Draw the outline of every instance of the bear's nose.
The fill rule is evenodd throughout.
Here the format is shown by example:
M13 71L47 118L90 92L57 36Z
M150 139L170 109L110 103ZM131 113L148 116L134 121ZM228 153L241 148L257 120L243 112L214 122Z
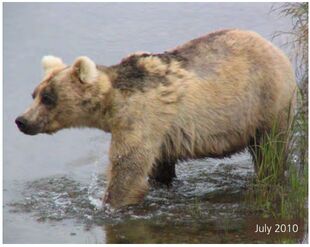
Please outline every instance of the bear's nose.
M20 116L16 118L15 122L18 128L22 131L26 130L27 128L27 121L24 117Z

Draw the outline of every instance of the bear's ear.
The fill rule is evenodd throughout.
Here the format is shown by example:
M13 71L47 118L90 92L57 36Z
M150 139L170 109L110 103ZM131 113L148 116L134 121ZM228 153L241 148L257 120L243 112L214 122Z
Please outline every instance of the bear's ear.
M99 75L96 65L91 59L85 56L82 56L77 58L72 66L73 70L73 74L74 72L79 78L82 82L87 83L94 83L98 77Z
M49 73L53 70L57 68L64 68L66 66L60 58L54 56L48 55L49 56L44 56L42 59L42 64L44 71L44 73L45 75Z

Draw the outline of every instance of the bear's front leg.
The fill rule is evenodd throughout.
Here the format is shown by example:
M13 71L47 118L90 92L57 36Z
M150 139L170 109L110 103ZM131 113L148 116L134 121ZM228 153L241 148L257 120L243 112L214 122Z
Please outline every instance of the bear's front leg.
M110 155L109 181L107 190L104 198L104 202L110 204L114 208L119 208L128 205L137 203L143 199L148 189L148 184L147 177L152 165L154 158L153 152L149 150L146 145L125 145L126 142L111 144Z

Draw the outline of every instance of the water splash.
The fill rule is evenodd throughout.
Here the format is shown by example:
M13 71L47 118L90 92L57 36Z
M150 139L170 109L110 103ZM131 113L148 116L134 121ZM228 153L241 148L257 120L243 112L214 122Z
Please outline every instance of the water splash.
M24 200L11 203L12 209L16 212L31 212L38 221L53 220L74 219L82 221L87 225L93 225L114 224L131 220L149 220L156 222L168 221L178 223L215 222L223 218L228 218L231 220L240 218L243 209L240 199L243 192L247 184L253 173L251 165L242 163L235 163L231 164L210 162L206 161L195 161L191 162L183 163L178 166L177 173L178 178L174 181L172 187L151 188L143 203L118 210L112 210L107 207L103 207L101 198L107 185L103 175L95 172L91 175L90 184L82 184L67 176L58 176L43 178L33 181L28 182L25 186L24 195Z

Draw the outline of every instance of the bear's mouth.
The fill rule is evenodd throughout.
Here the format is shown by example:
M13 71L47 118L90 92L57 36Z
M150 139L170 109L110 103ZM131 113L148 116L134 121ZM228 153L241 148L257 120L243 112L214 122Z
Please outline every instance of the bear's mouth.
M41 132L36 129L37 128L30 127L26 128L19 128L19 130L23 133L27 135L36 135L40 133Z

